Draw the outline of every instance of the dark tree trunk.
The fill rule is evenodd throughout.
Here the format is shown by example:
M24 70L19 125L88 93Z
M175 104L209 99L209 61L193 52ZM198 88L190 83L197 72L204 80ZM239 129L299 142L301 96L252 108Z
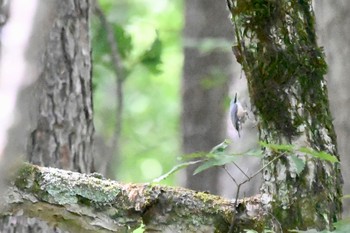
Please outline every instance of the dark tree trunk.
M233 49L237 59L242 65L247 77L251 101L258 119L260 139L268 143L287 144L292 144L298 147L302 146L325 152L338 157L335 134L330 113L327 92L327 87L323 76L327 69L322 50L318 46L316 40L314 15L310 1L282 1L228 1L232 13L236 36L236 43ZM263 201L266 208L279 222L278 229L282 226L283 230L314 228L318 229L331 228L333 223L339 220L342 211L341 196L342 180L339 165L316 159L305 154L296 152L285 152L280 154L267 148L264 160L265 164L280 155L281 157L263 171L264 182L262 187ZM289 155L295 155L305 161L306 168L299 174L295 170L296 165Z
M50 1L50 14L46 19L48 32L42 32L41 28L34 28L32 38L32 46L41 48L39 54L31 54L37 52L29 49L28 57L38 56L39 62L37 81L33 86L35 96L30 98L34 107L30 110L32 114L31 130L26 151L28 161L38 165L55 167L86 173L92 172L93 136L94 130L91 85L91 53L89 29L90 5L90 0L64 0L62 1ZM36 219L26 218L20 216L3 219L0 225L0 232L56 232L61 230L50 227L45 223ZM38 6L47 5L41 2ZM42 37L46 38L44 42L40 39ZM35 43L41 41L40 45Z
M183 109L181 118L182 122L182 150L184 154L209 151L214 146L222 142L225 137L226 131L225 111L224 101L228 94L228 84L233 72L232 63L232 57L229 51L224 51L220 48L214 49L206 54L201 53L201 48L204 44L205 40L212 40L223 41L232 39L232 33L230 33L230 23L227 17L229 13L226 8L224 2L208 0L187 0L185 6L184 52L185 56L182 86L182 103ZM205 190L215 194L219 193L219 169L211 169L193 177L193 168L188 168L185 172L185 186L197 190Z

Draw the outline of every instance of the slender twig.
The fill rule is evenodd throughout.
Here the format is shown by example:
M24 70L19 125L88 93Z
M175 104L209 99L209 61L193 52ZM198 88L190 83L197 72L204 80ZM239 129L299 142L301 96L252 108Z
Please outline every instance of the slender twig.
M237 187L238 185L238 184L234 178L227 169L225 165L224 164L223 168L226 172L236 185Z
M103 28L106 30L108 42L111 49L111 57L113 65L114 70L118 78L119 79L124 80L126 75L125 74L125 69L122 63L122 60L118 50L118 46L117 41L113 32L114 31L112 26L108 21L97 0L95 0L94 11L100 20Z
M206 160L194 160L196 161L191 161L179 164L174 167L168 172L161 176L153 180L152 182L159 182L165 179L170 175L181 169L188 167L189 165L193 165L204 161Z
M278 159L282 156L286 154L282 153L280 154L274 158L264 166L255 173L252 175L250 179L254 178L256 176L267 167L272 163Z
M241 172L243 174L247 177L246 178L250 179L250 177L237 165L233 160L232 162Z
M107 21L106 17L99 4L97 0L94 0L94 11L100 20L102 27L106 30L108 43L111 50L111 57L114 71L116 75L116 96L117 100L116 107L115 129L111 143L111 147L113 155L112 160L118 158L119 158L120 148L120 138L122 127L122 117L124 101L123 98L123 82L126 78L125 68L122 63L121 57L118 50L118 46L117 41L113 32L113 28L111 24Z
M247 176L245 172L243 172L241 168L236 164L234 163L237 168L239 168L239 169L242 173L246 175L247 179L243 181L237 185L237 183L235 182L237 186L237 190L234 205L235 210L238 206L237 206L239 194L241 186L249 181L255 177L260 173L267 167L282 156L285 153L281 153L281 154L272 159L272 160L265 165L257 171L252 175L251 176ZM232 233L233 231L235 220L235 218L233 218L231 222L230 227L228 233Z

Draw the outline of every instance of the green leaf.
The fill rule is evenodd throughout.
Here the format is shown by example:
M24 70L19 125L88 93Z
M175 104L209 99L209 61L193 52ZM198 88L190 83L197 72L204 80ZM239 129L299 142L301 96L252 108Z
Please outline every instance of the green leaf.
M141 64L142 64L151 72L155 74L157 74L161 72L160 68L159 70L159 66L162 62L161 60L162 46L162 42L160 41L158 33L157 33L156 37L151 46L147 51L146 50L142 56L141 54L140 60Z
M301 159L294 155L289 155L289 156L295 165L296 167L296 172L298 175L304 170L305 166L305 162Z
M314 157L327 161L334 163L339 161L336 157L323 151L319 152L316 151L310 148L304 147L302 147L298 149L300 152L306 153Z
M198 158L206 158L208 153L204 152L194 152L196 153L187 154L180 156L180 160L190 160Z
M195 170L193 174L194 175L195 175L203 171L215 166L222 166L226 164L231 163L236 160L237 157L228 155L221 155L223 156L218 156L212 159L210 159L206 161L198 167Z
M255 149L251 150L246 153L245 154L245 155L250 156L261 158L263 157L263 151L260 149Z
M217 154L221 155L226 149L229 146L230 142L228 139L226 139L221 143L212 148L213 149L209 152L212 154Z
M122 58L127 58L130 53L131 50L133 49L132 40L131 36L129 35L121 25L115 24L113 26L115 37L117 41L118 50Z
M339 162L339 160L335 157L337 156L334 156L323 151L320 151L322 152L318 152L318 153L314 155L317 157L323 160L326 160L332 162L332 163Z
M265 147L277 152L277 151L281 151L292 152L294 150L294 146L290 144L272 144L266 143L262 141L260 141L259 144L263 147Z

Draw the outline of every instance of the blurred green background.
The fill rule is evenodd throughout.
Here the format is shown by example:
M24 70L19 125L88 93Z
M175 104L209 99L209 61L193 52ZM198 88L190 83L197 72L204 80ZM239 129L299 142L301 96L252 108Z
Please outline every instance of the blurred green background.
M113 31L117 41L122 62L127 74L123 83L123 90L124 102L122 128L119 144L120 148L118 161L111 165L111 169L118 180L125 182L147 182L161 175L173 167L180 152L179 143L180 85L183 59L181 39L183 21L182 10L182 0L99 0L100 6L108 21L113 27ZM93 52L93 83L95 120L96 134L107 143L111 144L116 125L116 79L111 60L110 50L105 29L101 25L99 18L94 16L92 20L93 34L92 44ZM171 176L162 183L174 184L175 177Z

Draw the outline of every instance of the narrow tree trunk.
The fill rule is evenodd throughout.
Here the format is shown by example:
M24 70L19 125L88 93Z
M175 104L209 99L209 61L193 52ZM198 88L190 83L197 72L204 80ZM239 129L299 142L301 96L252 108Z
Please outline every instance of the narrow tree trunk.
M90 0L84 0L77 1L71 0L64 0L62 1L50 1L51 13L46 20L51 23L48 27L48 32L44 32L39 28L34 28L32 46L45 49L40 49L41 54L34 54L38 51L29 50L28 57L38 56L39 62L39 75L34 86L35 97L30 98L34 101L32 112L31 130L27 146L27 160L33 163L44 166L48 166L88 173L92 171L93 133L94 133L91 85L91 53L89 30ZM43 222L33 219L19 216L2 219L0 226L0 232L59 232L59 229L53 229ZM44 43L38 45L35 38L47 35ZM41 2L38 6L47 5Z
M210 51L205 54L201 49L207 40L213 44L218 44L223 41L228 40L232 37L227 29L231 27L227 18L229 13L225 7L224 2L208 0L187 0L185 8L185 17L184 40L185 47L184 52L185 56L183 80L182 85L182 103L183 109L181 118L182 122L182 150L184 154L188 154L198 152L208 151L214 146L222 142L225 137L226 129L224 100L228 95L228 84L233 72L231 55L229 51L224 51L219 47ZM185 186L197 190L209 191L216 194L219 193L219 169L212 169L195 176L193 176L193 168L186 169Z
M236 43L233 49L237 59L242 65L247 78L252 105L256 107L255 112L257 116L260 140L270 143L285 144L290 144L309 147L317 151L323 151L338 157L335 134L329 109L326 84L323 77L327 69L322 49L317 46L314 24L315 20L310 0L300 1L227 1L232 13L236 36ZM266 208L282 226L283 230L315 228L317 229L332 228L332 224L340 218L342 209L341 198L342 179L339 164L333 164L310 157L303 154L296 154L306 162L306 168L299 174L295 170L296 166L288 154L283 154L273 165L266 168L263 173L264 182L262 188L262 194ZM271 161L278 153L267 150L263 163Z

